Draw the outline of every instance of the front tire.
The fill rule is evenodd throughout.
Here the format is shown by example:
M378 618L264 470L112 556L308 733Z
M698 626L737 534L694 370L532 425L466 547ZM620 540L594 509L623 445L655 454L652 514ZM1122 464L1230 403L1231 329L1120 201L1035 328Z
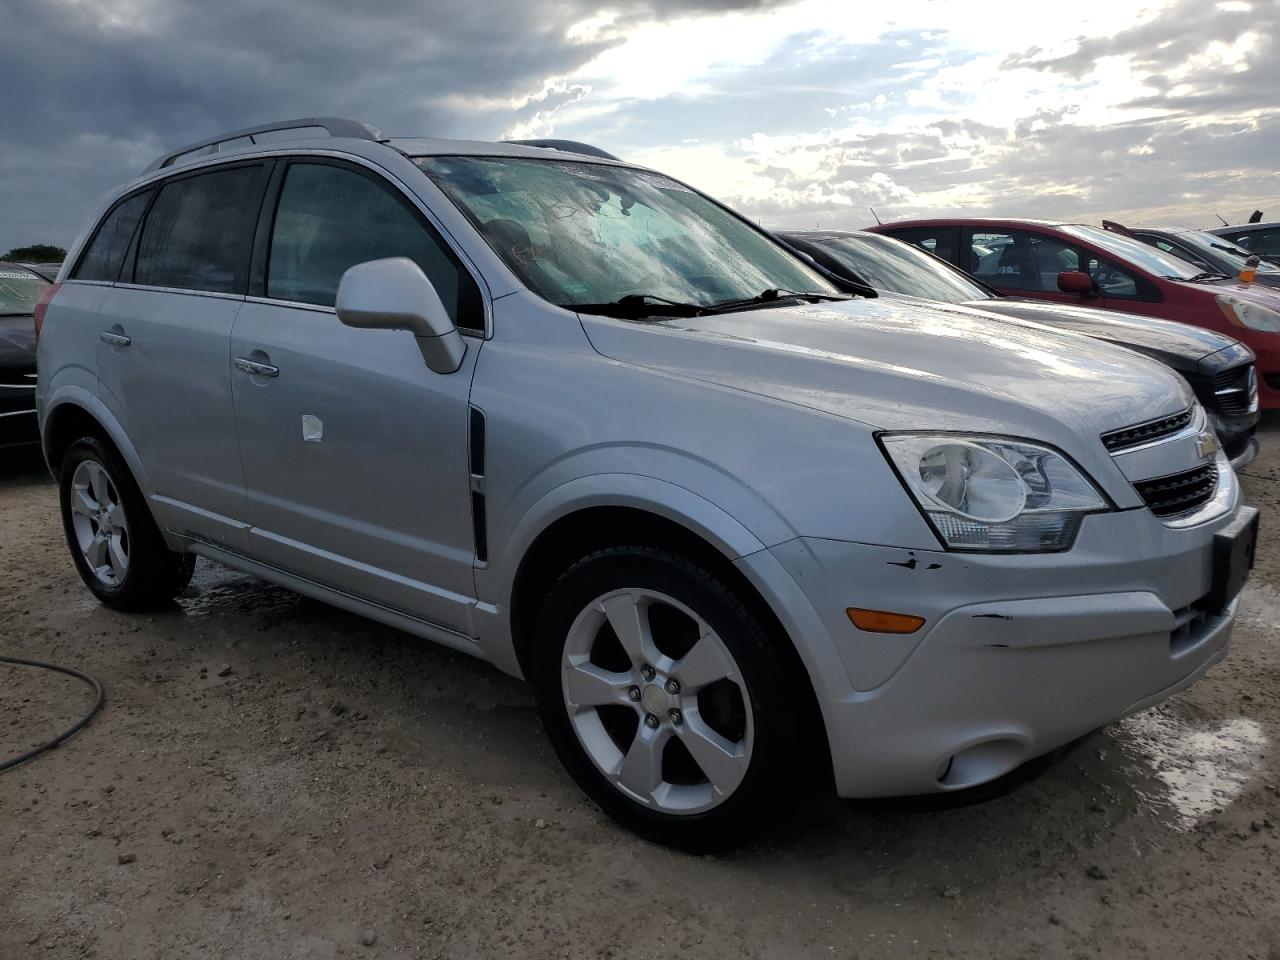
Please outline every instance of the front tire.
M75 566L85 584L106 605L125 610L153 609L165 604L185 588L194 572L195 555L169 550L122 456L111 446L95 436L86 436L73 443L63 458L59 474L60 500L64 530Z
M813 745L805 743L804 703L778 644L788 642L771 634L727 581L699 564L646 546L622 546L599 551L576 562L552 585L537 621L530 670L544 725L561 761L583 790L614 819L651 840L688 849L715 849L768 830L789 809L805 776Z

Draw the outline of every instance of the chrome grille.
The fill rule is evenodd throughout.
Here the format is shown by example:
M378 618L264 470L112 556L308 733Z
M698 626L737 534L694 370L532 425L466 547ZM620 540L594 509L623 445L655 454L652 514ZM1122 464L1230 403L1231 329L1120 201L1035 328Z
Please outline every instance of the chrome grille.
M1213 380L1213 407L1224 416L1239 416L1252 412L1256 403L1256 375L1252 364L1246 364L1240 367L1218 373Z
M1134 487L1152 512L1159 517L1170 517L1194 511L1208 501L1215 492L1219 475L1216 464L1211 463L1168 476L1135 482Z
M1189 408L1179 413L1102 434L1101 439L1104 446L1108 451L1115 453L1172 435L1187 427L1192 417L1192 410Z

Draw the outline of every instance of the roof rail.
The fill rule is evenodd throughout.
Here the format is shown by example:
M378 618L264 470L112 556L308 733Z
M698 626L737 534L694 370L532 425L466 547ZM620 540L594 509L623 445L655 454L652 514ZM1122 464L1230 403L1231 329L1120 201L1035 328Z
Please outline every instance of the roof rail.
M209 153L218 153L217 147L222 144L245 139L251 144L257 143L256 136L269 133L315 127L322 128L332 137L342 137L378 141L382 139L380 131L370 125L348 119L327 117L312 117L264 124L227 133L185 145L158 158L143 173L150 173L172 165L183 156L208 148L213 148Z
M584 142L559 139L530 139L526 140L510 140L505 142L513 144L556 150L620 161L618 157L598 147Z

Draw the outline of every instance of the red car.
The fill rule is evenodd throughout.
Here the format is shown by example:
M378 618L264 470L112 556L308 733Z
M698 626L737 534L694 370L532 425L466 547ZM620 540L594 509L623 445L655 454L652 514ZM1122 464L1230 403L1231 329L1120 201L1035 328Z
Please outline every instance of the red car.
M1007 294L1149 315L1216 330L1244 342L1256 353L1260 404L1263 409L1280 409L1280 290L1242 282L1236 277L1204 272L1202 268L1130 237L1095 226L1048 221L995 219L939 219L895 222L867 228L918 245Z

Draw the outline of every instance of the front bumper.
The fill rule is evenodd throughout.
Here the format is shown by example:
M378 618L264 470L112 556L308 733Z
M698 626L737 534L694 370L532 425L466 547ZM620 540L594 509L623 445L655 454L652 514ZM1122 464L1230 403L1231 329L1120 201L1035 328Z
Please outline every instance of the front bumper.
M35 368L0 368L0 446L39 442L39 435L35 406Z
M1240 510L1237 490L1228 511L1195 527L1172 529L1144 509L1088 516L1073 550L1062 554L991 555L917 551L802 537L738 561L755 583L785 571L812 609L788 611L783 618L800 646L824 715L838 792L847 797L909 795L960 789L993 780L1026 761L1188 686L1226 654L1237 604L1215 616L1204 603L1212 585L1213 538ZM926 616L926 625L911 636L864 633L851 626L844 612L849 605Z

